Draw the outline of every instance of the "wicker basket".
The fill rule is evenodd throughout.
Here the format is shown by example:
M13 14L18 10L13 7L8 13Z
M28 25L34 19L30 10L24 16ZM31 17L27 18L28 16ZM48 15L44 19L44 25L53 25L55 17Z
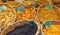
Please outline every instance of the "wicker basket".
M28 19L35 20L35 16L36 18L35 13L35 8L33 6L29 6L28 8L28 6L20 5L19 6L15 8L17 13L17 20L23 20ZM17 8L20 8L23 7L23 11L18 11Z
M58 8L56 6L52 5L52 7L48 7L50 6L48 5L49 6L43 5L40 7L39 8L37 12L37 16L41 22L43 22L47 20L60 20L60 12Z
M17 7L18 5L22 5L22 3L14 1L9 1L5 2L5 3L10 5L14 7Z
M35 3L35 0L14 0L21 3L25 6L27 6L31 5Z
M33 21L31 20L22 20L15 22L14 25L12 25L8 27L2 32L1 31L1 35L6 35L9 31L13 31L12 30L16 28L14 27L23 26L25 24L29 24L29 21ZM40 34L40 24L38 24L38 22L34 20L34 21L36 24L38 28L35 34L36 35ZM38 34L38 32L39 32L39 33Z

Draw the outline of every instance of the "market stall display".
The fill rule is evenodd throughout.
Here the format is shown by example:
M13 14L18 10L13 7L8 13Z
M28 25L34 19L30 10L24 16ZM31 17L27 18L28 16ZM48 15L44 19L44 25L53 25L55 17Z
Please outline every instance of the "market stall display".
M0 0L0 35L60 35L60 26L59 28L60 24L60 0Z

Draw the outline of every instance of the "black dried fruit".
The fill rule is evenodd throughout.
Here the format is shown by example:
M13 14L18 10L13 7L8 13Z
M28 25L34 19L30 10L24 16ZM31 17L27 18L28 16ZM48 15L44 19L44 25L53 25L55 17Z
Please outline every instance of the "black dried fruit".
M29 24L27 24L22 26L16 27L15 28L15 29L7 33L6 35L35 35L35 34L37 30L37 26L34 25L33 29Z

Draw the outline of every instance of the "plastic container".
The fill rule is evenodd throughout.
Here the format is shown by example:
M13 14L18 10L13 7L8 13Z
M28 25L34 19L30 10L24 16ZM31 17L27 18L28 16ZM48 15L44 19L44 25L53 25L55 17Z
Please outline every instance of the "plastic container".
M53 21L47 20L49 21L45 21L42 26L42 31L44 35L60 35L60 26L59 28L60 24L60 21L57 20Z
M13 23L16 19L16 13L15 9L11 6L6 4L0 4L0 32L1 32L7 27L10 25L14 24Z
M12 25L6 28L3 32L1 32L1 35L7 35L7 33L9 33L11 31L17 28L17 27L22 26L27 24L29 24L29 25L34 28L34 26L33 26L34 24L32 22L34 22L37 27L37 29L34 35L37 35L38 33L39 32L40 35L40 24L38 24L38 22L34 20L21 20L14 23L14 25ZM22 27L20 27L21 29ZM27 31L25 30L25 31ZM27 28L27 27L26 27ZM29 29L28 29L29 30ZM21 30L20 30L21 31ZM18 32L18 31L17 31ZM26 33L26 32L25 32ZM22 34L21 35L22 35Z

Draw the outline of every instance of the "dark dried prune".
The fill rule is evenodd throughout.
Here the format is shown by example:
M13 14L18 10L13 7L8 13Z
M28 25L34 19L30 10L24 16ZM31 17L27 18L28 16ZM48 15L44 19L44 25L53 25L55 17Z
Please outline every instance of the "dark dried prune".
M27 24L22 26L16 27L15 28L15 29L7 33L6 35L35 35L35 34L37 30L36 26L37 27L35 24L32 28L29 24Z

